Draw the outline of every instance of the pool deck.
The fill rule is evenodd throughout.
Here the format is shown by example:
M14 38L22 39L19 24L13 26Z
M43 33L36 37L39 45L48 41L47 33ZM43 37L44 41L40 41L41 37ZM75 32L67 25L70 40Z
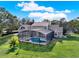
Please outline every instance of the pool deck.
M34 44L45 45L46 45L51 41L47 40L49 41L43 39L39 39L47 42L34 42L30 40L29 39L33 37L29 37L29 38L28 37L26 41L24 37L24 39L20 39L20 42L28 42Z
M47 42L40 43L36 42L29 41L31 42L29 43L36 44L43 45L47 45Z
M49 41L47 42L40 43L36 42L32 42L31 40L27 41L23 40L25 41L21 40L19 41L22 42L28 42L34 44L45 45L47 45Z

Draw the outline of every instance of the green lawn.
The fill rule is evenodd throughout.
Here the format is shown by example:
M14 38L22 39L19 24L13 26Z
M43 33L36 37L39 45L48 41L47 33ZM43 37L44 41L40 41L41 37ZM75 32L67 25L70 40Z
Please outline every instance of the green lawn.
M46 46L36 45L28 43L20 43L20 47L19 54L17 55L15 55L16 51L15 52L11 52L8 54L6 54L6 53L9 48L9 44L10 38L12 35L4 36L5 37L0 37L0 57L3 58L54 58L63 57L61 58L65 57L64 58L69 57L73 58L71 57L79 57L79 35L77 34L78 35L74 34L70 35L72 36L68 35L68 38L62 39L58 39L53 41L48 45Z

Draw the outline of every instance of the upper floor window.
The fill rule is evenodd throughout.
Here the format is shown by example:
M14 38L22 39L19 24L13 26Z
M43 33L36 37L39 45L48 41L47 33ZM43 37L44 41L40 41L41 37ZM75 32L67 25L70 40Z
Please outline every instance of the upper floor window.
M44 27L44 29L47 29L47 27Z
M21 29L25 29L25 27L21 27Z

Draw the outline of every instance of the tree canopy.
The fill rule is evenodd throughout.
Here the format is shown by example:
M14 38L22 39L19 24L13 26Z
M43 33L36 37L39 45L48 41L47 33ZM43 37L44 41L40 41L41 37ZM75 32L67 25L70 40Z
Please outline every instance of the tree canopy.
M3 30L7 30L8 31L9 30L10 31L18 29L19 22L16 16L15 16L8 12L5 8L1 7L0 8L0 34L1 34Z

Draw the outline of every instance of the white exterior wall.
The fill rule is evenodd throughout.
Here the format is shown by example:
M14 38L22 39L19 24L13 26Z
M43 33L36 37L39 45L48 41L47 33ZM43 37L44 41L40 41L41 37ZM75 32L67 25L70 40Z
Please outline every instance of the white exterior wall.
M51 30L55 31L54 32L54 36L57 37L61 38L63 35L63 27L59 27L59 25L51 25L50 29L51 27Z

